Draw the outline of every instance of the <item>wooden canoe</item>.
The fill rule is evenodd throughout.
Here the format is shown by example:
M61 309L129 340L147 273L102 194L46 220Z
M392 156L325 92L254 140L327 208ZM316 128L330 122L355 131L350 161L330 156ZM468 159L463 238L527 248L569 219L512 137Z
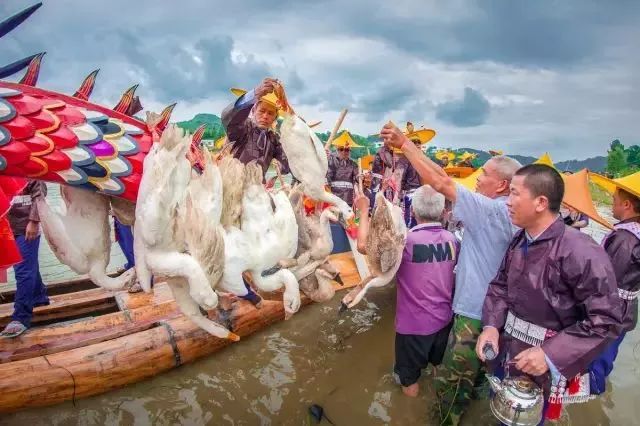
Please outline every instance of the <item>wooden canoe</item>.
M157 283L152 294L105 291L101 289L92 289L50 297L51 305L34 309L34 323L54 322L53 324L36 327L16 339L0 339L0 412L10 412L29 407L45 406L107 392L151 377L181 365L211 354L232 343L212 336L196 326L179 312L166 283ZM284 318L283 303L270 294L258 309L248 302L242 300L234 303L230 314L224 319L235 333L244 338ZM351 252L331 255L331 260L340 271L344 286L335 285L338 289L354 287L360 280ZM0 320L9 318L12 304L0 305ZM104 313L104 307L108 303L111 311ZM303 297L303 306L311 302ZM85 318L68 321L81 315Z

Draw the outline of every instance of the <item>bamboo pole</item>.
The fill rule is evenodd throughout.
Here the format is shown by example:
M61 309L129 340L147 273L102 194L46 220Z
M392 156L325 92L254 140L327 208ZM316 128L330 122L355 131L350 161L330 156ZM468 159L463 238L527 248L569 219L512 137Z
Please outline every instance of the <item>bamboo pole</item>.
M363 187L362 165L362 158L358 158L358 168L359 172L358 177L358 185L360 194L364 194Z
M330 134L329 138L325 144L325 151L329 151L330 146L332 142L335 138L349 109L343 109L333 129Z

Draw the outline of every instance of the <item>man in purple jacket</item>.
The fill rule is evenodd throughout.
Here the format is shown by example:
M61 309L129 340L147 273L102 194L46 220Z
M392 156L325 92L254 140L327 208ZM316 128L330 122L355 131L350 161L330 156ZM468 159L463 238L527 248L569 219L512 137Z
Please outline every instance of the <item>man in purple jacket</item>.
M408 232L401 263L396 276L397 286L395 352L394 373L405 394L414 397L418 395L419 389L418 381L422 370L430 364L437 365L441 363L447 343L453 315L451 304L453 296L454 280L454 270L458 253L458 242L453 234L444 229L441 222L445 203L444 196L425 185L416 190L411 208L418 224ZM360 195L356 201L356 206L363 215L368 213L369 199ZM359 234L358 247L360 251L367 251L364 243L367 235Z
M614 226L614 230L603 239L602 244L610 258L615 272L618 288L618 294L622 302L624 319L623 332L589 367L592 374L591 388L592 394L597 395L603 393L606 388L606 378L611 372L618 353L618 349L627 332L634 330L636 326L638 313L638 302L637 298L640 293L640 198L634 194L618 187L613 197L612 211L613 216L620 221Z
M521 168L512 179L507 204L513 224L521 228L510 244L497 275L490 284L483 307L482 323L484 327L476 346L476 354L485 362L485 351L489 346L499 355L493 366L499 371L506 369L511 376L529 375L541 386L547 399L546 418L550 420L559 418L562 404L587 401L590 397L588 366L621 332L623 316L613 268L604 250L588 236L566 226L559 216L559 209L564 193L564 184L559 172L545 165L533 164Z
M282 174L289 173L287 159L279 140L279 136L273 127L278 115L277 106L262 98L274 90L275 79L265 78L259 86L243 95L225 109L221 115L222 124L225 128L228 140L232 145L231 154L245 164L255 160L262 168L264 176L274 158L280 163Z

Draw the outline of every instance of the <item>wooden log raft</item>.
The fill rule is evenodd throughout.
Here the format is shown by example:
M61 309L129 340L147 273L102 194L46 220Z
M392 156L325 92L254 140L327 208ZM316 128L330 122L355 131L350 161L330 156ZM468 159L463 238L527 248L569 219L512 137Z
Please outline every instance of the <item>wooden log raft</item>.
M233 342L216 338L196 326L187 317L179 317L158 321L151 328L110 340L60 352L7 363L0 365L0 412L9 412L28 407L44 406L102 393L151 377L219 350ZM284 319L283 302L264 300L261 309L256 309L251 303L244 301L235 302L230 318L235 334L245 337L273 323Z
M212 337L179 313L164 284L157 284L153 294L128 294L121 292L112 297L122 311L79 321L34 329L14 340L0 340L0 412L11 412L25 408L50 405L102 393L149 378L178 366L211 354L233 342ZM219 320L243 338L285 318L281 295L273 295L281 300L263 300L260 310L245 300L235 301L231 310ZM350 252L331 256L331 260L340 269L344 287L335 284L337 289L353 287L360 279ZM302 296L303 306L311 302ZM70 294L64 300L73 300Z

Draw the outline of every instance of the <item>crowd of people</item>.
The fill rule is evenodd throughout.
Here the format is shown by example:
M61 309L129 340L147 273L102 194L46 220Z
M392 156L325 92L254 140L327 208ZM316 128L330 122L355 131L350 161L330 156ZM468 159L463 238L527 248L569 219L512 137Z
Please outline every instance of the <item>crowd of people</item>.
M379 190L391 201L404 206L409 230L397 276L397 299L394 373L406 396L418 396L421 371L430 364L436 366L435 387L440 401L438 414L440 424L459 424L471 399L480 396L486 370L497 376L522 374L530 376L544 391L546 419L557 418L563 404L583 402L603 392L624 335L635 327L637 319L637 300L640 284L640 200L637 194L618 188L613 198L613 216L619 221L600 246L579 230L588 224L588 217L562 204L565 183L556 169L542 164L525 165L498 153L484 164L474 192L455 182L439 164L426 157L420 147L425 141L413 136L412 128L402 130L389 122L379 134L384 142L373 162L367 194L359 192L360 169L350 157L351 146L346 142L330 153L327 183L331 190L363 215L367 215ZM290 171L275 126L279 106L267 96L274 91L275 80L265 79L259 86L239 97L221 113L232 155L244 163L257 161L265 174L273 159L277 161L283 174ZM17 336L29 328L33 307L49 303L38 267L39 228L35 199L46 195L46 186L33 180L15 200L8 216L24 261L15 267L18 286L13 321L3 330L3 336ZM116 231L130 268L133 264L130 229L116 222ZM450 223L465 228L461 243L451 231Z

